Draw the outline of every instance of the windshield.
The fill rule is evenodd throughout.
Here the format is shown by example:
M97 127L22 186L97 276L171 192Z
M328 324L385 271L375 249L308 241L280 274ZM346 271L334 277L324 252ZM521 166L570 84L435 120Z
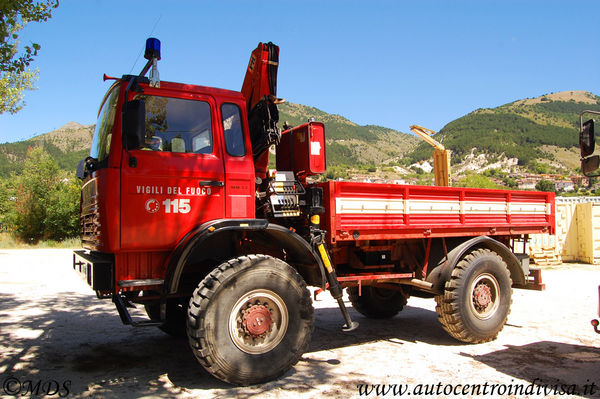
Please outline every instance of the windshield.
M204 101L155 96L145 95L137 95L135 99L144 99L146 109L146 141L143 150L161 151L183 153L208 154L212 153L213 149L211 115L210 105Z
M99 112L90 152L90 156L100 162L106 159L109 153L114 122L119 91L119 84L114 84L107 94Z

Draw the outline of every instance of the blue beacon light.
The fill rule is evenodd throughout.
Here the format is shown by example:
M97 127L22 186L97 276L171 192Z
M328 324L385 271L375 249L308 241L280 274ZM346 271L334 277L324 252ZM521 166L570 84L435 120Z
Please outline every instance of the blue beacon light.
M155 38L148 38L146 41L146 45L144 57L145 58L149 60L155 58L158 60L162 59L161 58L160 48L161 46L160 40Z
M155 38L148 38L146 41L146 45L144 57L148 60L148 64L152 66L149 77L150 82L150 86L158 88L160 87L160 82L159 73L157 67L157 61L161 59L160 49L161 45L159 40Z

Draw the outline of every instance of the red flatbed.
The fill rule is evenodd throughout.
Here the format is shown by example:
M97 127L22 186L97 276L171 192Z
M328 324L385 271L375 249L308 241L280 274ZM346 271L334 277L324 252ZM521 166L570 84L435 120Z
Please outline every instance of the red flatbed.
M324 202L326 211L322 221L323 228L329 232L329 239L332 244L338 241L424 238L459 236L502 235L553 233L555 222L554 193L525 191L424 186L346 182L326 182L318 185L324 189Z

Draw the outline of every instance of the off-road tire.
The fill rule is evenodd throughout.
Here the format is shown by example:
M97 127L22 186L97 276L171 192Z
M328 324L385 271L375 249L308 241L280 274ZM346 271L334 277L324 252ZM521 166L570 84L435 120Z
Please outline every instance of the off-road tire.
M361 296L357 287L351 287L347 288L348 295L354 309L366 317L374 319L380 319L391 318L400 312L407 303L407 298L403 293L399 291L369 286L363 286L361 290Z
M266 255L249 255L232 259L218 266L199 284L189 302L187 328L188 339L193 352L200 364L215 377L231 384L246 385L261 383L274 379L288 371L299 359L309 345L313 328L314 312L310 295L304 280L293 268L283 261ZM257 315L266 308L270 314L267 324L271 329L254 337L248 333L249 326L243 321L252 308L262 308Z
M164 332L174 337L181 338L187 337L186 336L187 306L185 306L176 300L169 300L167 303L167 308L166 319L163 324L158 327L160 329ZM144 305L145 310L149 318L154 321L160 320L160 305L157 301L153 303Z
M481 343L494 340L505 324L509 313L512 300L512 282L507 265L499 255L489 249L475 249L458 262L452 273L451 277L445 284L444 294L435 297L437 303L436 310L440 321L443 327L450 335L458 340L468 343Z

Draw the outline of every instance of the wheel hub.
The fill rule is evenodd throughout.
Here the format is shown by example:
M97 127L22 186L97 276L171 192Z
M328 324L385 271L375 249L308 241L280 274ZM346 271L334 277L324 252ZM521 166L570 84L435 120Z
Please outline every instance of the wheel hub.
M245 311L242 320L242 324L246 333L251 336L257 338L264 336L268 332L270 331L272 324L272 320L270 312L266 306L260 305L254 305Z
M492 296L491 289L485 284L479 284L475 289L473 294L474 296L474 303L476 307L480 311L481 311L488 307L492 300Z
M229 334L233 342L241 351L251 354L261 354L266 353L273 349L284 339L289 323L289 317L287 307L283 299L276 293L270 290L260 288L248 292L239 298L233 307L229 316Z
M479 275L472 284L470 289L471 293L469 300L470 306L474 316L481 320L486 320L492 317L498 309L500 305L500 291L499 284L495 276L490 273L484 273Z

